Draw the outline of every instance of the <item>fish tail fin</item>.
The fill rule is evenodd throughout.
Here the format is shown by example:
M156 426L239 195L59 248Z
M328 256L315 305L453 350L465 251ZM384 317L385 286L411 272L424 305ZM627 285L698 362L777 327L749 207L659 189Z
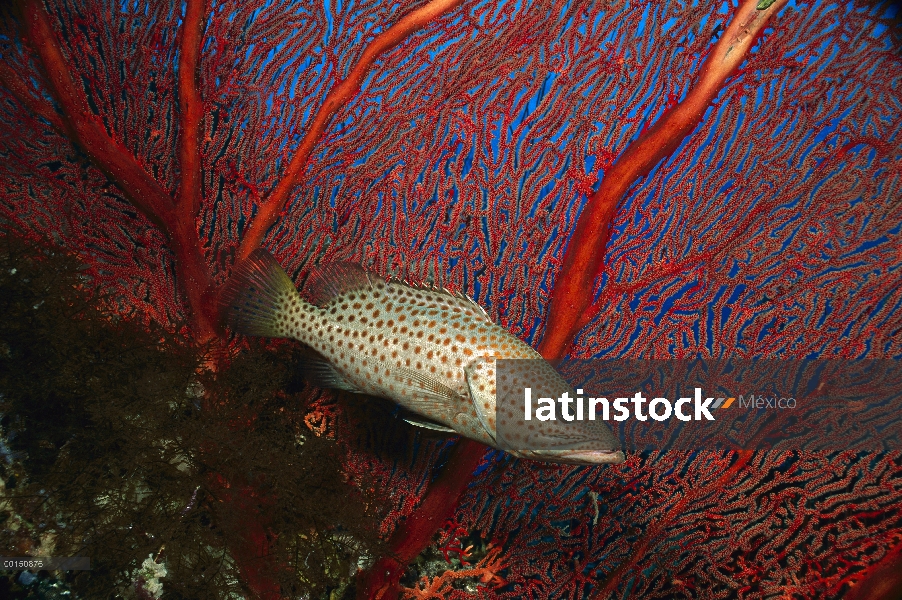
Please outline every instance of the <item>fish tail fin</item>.
M297 306L307 304L301 298L291 279L268 250L260 248L251 253L248 258L235 268L230 279L220 295L220 310L229 328L236 332L244 335L270 337L292 337L289 327L288 312Z

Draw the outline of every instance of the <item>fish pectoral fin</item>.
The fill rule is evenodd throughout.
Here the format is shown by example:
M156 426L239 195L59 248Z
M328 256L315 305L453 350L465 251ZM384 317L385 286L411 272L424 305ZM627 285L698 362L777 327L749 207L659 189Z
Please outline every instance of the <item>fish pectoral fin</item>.
M437 380L420 372L403 367L385 365L393 373L394 386L404 398L402 405L419 415L425 415L434 420L442 420L447 422L452 414L452 407L460 401L460 395L448 386Z
M489 416L494 423L496 411L496 386L495 382L496 360L492 358L479 358L467 365L464 370L467 384L469 389L471 401L481 426L489 437L497 443L495 429L489 422Z
M407 394L422 397L441 402L445 404L458 396L456 392L446 385L437 380L417 371L403 367L391 366L386 367L395 372L397 381Z
M404 421L412 425L426 429L457 435L459 435L457 431L452 428L418 416L411 416L407 417L404 417Z
M301 369L305 378L318 387L343 390L354 393L364 393L334 368L332 364L325 360L319 360L313 359L305 361Z

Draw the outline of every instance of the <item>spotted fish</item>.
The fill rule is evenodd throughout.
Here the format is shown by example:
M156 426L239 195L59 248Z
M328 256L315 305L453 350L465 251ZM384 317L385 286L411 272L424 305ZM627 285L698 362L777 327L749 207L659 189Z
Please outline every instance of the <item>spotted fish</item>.
M485 311L471 299L440 289L422 288L378 276L348 262L323 266L304 289L309 302L298 293L292 281L269 252L260 248L236 268L221 298L230 327L240 334L297 339L320 354L322 359L308 367L318 385L391 399L418 416L406 419L414 425L456 433L525 458L576 464L620 463L625 459L616 438L601 420L580 429L558 422L514 430L512 443L498 443L496 417L503 425L516 419L512 406L496 414L496 359L529 359L532 385L541 387L545 382L574 391L536 351L490 320Z

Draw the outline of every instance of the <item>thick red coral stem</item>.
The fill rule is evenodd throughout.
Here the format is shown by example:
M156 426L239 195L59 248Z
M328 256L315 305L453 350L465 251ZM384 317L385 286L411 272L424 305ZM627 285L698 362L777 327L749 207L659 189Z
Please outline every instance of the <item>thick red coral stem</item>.
M711 51L703 65L697 82L690 90L684 100L669 110L651 127L627 148L604 175L599 188L588 200L573 232L552 292L544 336L539 349L543 356L556 361L566 355L580 327L584 313L590 307L597 278L602 274L611 221L622 198L635 182L648 174L659 161L673 152L701 121L708 106L714 101L728 77L738 69L770 17L785 4L786 0L779 0L764 10L757 10L757 0L747 0L738 8L733 20Z
M88 155L94 164L118 186L136 208L162 230L166 231L167 221L171 221L173 205L167 192L138 163L128 148L108 134L102 121L90 108L83 90L72 77L69 66L63 54L43 3L38 0L27 0L21 4L26 34L32 48L40 58L53 95L63 110L65 123L79 145Z
M234 518L235 514L241 516L235 538L230 544L230 551L242 576L242 583L253 598L261 600L277 600L283 596L274 574L279 567L271 551L272 546L271 529L261 510L270 501L258 495L254 485L235 482L227 482L218 475L211 475L208 479L211 488Z
M183 217L192 221L199 212L202 194L201 163L201 149L202 143L201 128L204 112L204 108L199 89L199 58L202 44L205 13L205 0L188 0L180 40L178 83L179 99L180 137L179 144L181 185L180 190L179 207Z

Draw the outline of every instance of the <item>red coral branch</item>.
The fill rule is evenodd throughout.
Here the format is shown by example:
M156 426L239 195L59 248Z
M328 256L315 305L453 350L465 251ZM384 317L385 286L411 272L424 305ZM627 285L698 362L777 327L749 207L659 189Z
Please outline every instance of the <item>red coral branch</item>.
M168 238L175 256L180 281L188 302L198 339L204 343L215 336L214 313L205 293L210 284L210 275L202 254L194 219L182 219L168 193L139 163L130 151L119 141L109 135L101 119L91 111L83 89L75 82L52 27L49 16L40 0L25 0L21 5L26 37L39 57L53 95L62 108L65 127L73 139L87 154L94 165L116 184L133 206L158 227ZM38 103L37 110L45 110Z
M199 57L202 43L205 14L205 0L188 0L183 26L181 30L178 81L180 124L180 138L179 143L181 179L179 206L184 218L194 220L199 211L202 194L201 163L201 125L204 113L204 108L199 89Z
M637 180L647 175L658 162L676 149L701 121L707 108L715 99L728 77L738 69L770 17L784 5L786 0L779 0L764 10L757 10L756 0L746 0L738 9L733 20L711 51L702 67L698 81L683 101L669 110L651 127L629 146L605 174L598 191L589 198L574 230L551 296L546 329L538 351L551 360L560 359L567 353L579 329L583 314L590 306L597 277L602 273L610 226L620 200Z
M478 580L480 590L491 589L505 584L506 582L499 574L504 568L504 558L501 546L490 546L486 555L478 564L469 569L454 571L448 571L430 581L418 583L414 588L404 590L404 598L423 600L443 600L450 597L455 592L454 583L465 579Z
M109 136L101 119L91 111L83 90L76 83L60 47L46 10L40 0L27 0L21 5L27 37L32 48L40 58L53 95L62 108L67 128L98 168L118 186L136 208L162 230L168 234L167 223L172 217L172 202L166 191L142 168L129 150L123 144Z
M433 19L459 6L463 0L435 0L408 13L385 31L376 36L363 52L360 58L344 80L337 82L328 94L310 124L304 137L289 164L283 177L260 205L258 214L244 235L238 254L237 261L243 260L261 244L267 231L277 220L286 203L291 192L300 181L304 168L313 148L325 131L331 116L353 97L358 91L361 83L374 62L379 56L395 47L411 34L425 26Z
M207 293L211 281L208 266L203 257L195 223L201 196L199 127L204 114L197 86L197 70L204 15L203 0L189 0L182 37L179 83L182 134L180 149L183 176L181 202L178 209L171 197L143 167L123 144L108 134L101 119L90 110L84 91L74 80L51 25L49 16L40 0L28 0L21 5L27 39L39 56L51 90L63 111L63 119L59 118L51 107L33 97L26 86L4 67L0 73L6 86L35 113L46 118L86 152L94 165L116 184L130 202L165 234L173 251L180 285L187 299L197 341L204 343L215 337L215 311ZM268 564L261 567L252 559L261 555L257 548L267 546L263 525L254 517L245 522L245 544L234 551L249 585L262 598L278 597L277 587L267 574ZM243 496L231 499L233 504L248 500Z

